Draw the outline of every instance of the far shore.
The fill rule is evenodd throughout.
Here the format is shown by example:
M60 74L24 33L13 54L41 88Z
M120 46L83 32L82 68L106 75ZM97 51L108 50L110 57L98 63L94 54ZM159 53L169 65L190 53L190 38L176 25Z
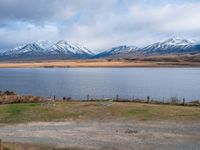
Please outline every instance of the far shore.
M168 56L164 56L162 57L150 57L144 58L124 59L97 59L77 60L44 60L38 61L40 60L34 61L0 61L0 68L77 68L81 67L84 68L97 67L95 68L102 67L114 68L143 67L200 67L200 58L198 57L185 57L187 56L182 57Z

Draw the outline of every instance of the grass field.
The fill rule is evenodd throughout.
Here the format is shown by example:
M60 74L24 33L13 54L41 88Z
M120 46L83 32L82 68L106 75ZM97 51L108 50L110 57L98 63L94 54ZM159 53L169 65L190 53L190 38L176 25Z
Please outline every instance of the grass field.
M2 144L4 149L2 150L80 150L82 149L71 148L73 149L69 148L55 148L51 146L45 146L33 144L16 143L15 143L6 142Z
M0 123L4 124L22 123L44 121L53 121L76 120L84 120L91 119L95 120L118 119L122 118L129 119L133 119L141 121L167 120L178 121L200 121L200 107L184 106L165 105L145 104L140 103L106 102L56 102L54 103L30 103L10 104L0 105Z
M76 148L88 149L88 146L95 147L103 150L106 146L113 150L120 146L120 150L128 147L131 149L133 145L138 149L148 149L150 140L152 145L161 145L165 140L165 149L168 149L167 145L171 142L171 145L175 144L176 149L180 149L183 144L193 147L199 146L199 138L200 106L189 106L139 103L135 102L73 102L69 101L70 102L33 103L26 103L6 104L0 105L0 132L3 143L4 150L79 150ZM135 131L131 135L128 131ZM179 145L176 142L177 137L179 140ZM120 143L117 147L116 142ZM74 148L69 146L72 144ZM141 145L140 141L144 143Z

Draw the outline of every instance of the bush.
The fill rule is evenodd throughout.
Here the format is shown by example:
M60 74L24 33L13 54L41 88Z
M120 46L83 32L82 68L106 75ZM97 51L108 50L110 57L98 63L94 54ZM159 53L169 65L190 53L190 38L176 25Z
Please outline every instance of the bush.
M14 92L10 91L6 91L2 94L9 95L16 95Z

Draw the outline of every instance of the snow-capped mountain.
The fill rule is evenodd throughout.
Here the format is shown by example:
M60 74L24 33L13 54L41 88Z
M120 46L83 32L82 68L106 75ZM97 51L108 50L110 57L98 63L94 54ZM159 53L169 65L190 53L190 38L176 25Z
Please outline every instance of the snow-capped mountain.
M149 56L166 55L183 55L187 54L191 55L200 54L200 42L198 42L194 40L190 40L182 38L174 37L161 42L159 42L143 47L129 46L125 45L111 48L112 49L107 50L95 55L93 52L82 46L78 44L73 44L62 40L54 44L48 41L40 41L23 45L13 49L4 51L0 51L0 60L26 60L49 59L77 59L100 58L129 58Z
M139 48L135 46L130 46L124 45L122 46L114 47L110 49L98 54L95 56L96 58L105 57L125 57L130 53L132 53L139 50Z
M78 44L74 44L66 42L62 40L54 44L48 41L40 41L23 45L13 49L4 51L0 53L0 59L44 59L64 59L85 58L89 58L93 56L95 54L86 48Z
M45 44L43 41L37 41L39 42L31 43L17 47L13 49L4 51L2 54L1 52L1 56L11 56L15 57L13 56L24 55L29 55L27 54L31 55L29 54L36 55L42 55L45 51L44 47L45 47L44 43Z
M122 58L139 57L146 56L165 55L173 55L192 54L196 54L200 53L200 42L194 41L196 40L192 40L176 37L174 37L161 42L159 42L143 47L127 46L121 46L113 48L109 50L107 50L95 56L97 58L103 58L101 57L108 58Z
M173 38L171 38L162 42L158 42L145 47L140 49L147 55L151 55L172 54L176 54L193 53L200 52L199 49L199 43L197 41L193 40L185 39L177 37Z
M76 43L77 44L73 44L62 40L63 41L60 41L48 48L47 50L51 52L52 51L59 53L62 52L60 53L66 54L70 53L80 55L89 55L93 56L95 54L86 48Z

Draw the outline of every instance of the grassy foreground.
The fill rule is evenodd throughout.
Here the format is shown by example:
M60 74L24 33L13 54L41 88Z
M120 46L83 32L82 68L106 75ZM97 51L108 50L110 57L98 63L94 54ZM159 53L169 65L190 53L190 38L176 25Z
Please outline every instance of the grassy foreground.
M55 148L51 146L47 146L37 145L32 144L16 143L12 143L6 142L2 144L3 146L3 150L79 150L81 149L71 148Z
M0 105L0 123L4 124L4 123L8 124L19 123L24 123L36 121L53 121L76 120L84 120L91 119L96 120L119 119L123 118L128 119L132 119L142 121L154 121L152 120L159 121L165 120L180 121L200 121L200 107L183 106L165 105L146 104L142 103L120 102L56 102L54 103L28 103L10 104Z

